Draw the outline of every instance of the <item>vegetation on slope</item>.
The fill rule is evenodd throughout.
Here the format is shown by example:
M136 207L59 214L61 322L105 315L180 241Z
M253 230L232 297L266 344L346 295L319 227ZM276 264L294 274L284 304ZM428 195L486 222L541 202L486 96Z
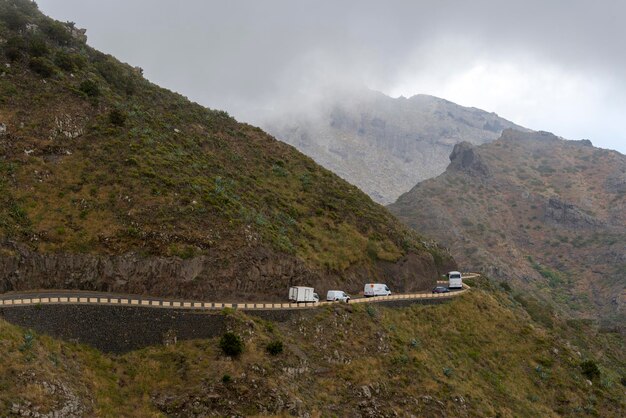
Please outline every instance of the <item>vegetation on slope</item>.
M413 414L423 416L624 416L624 388L626 368L623 339L615 333L598 333L584 321L562 321L546 313L558 325L551 329L532 319L535 314L526 310L511 293L496 289L484 281L469 293L446 304L433 306L415 305L405 308L386 308L375 305L335 305L295 317L281 324L236 312L223 312L229 316L229 329L242 340L243 352L233 359L224 355L222 339L188 341L165 347L153 347L119 356L103 355L87 347L56 341L0 322L1 348L5 354L0 361L0 416L15 408L28 411L37 406L42 413L58 409L74 398L74 406L93 416L175 416L300 414L350 416L384 416ZM270 355L268 345L280 341L284 350ZM50 394L50 384L67 388Z
M587 141L566 141L547 133L525 133L506 131L498 141L473 148L459 146L451 165L443 175L421 183L390 206L390 210L409 226L435 237L450 248L456 260L468 268L483 270L493 277L512 280L535 296L552 303L556 310L571 316L599 318L608 326L623 326L626 300L626 210L626 157L617 152L595 148Z
M287 145L277 141L259 129L236 121L224 112L209 110L143 79L141 72L85 45L83 34L70 23L59 23L42 15L33 2L22 0L0 1L0 120L7 128L0 136L0 237L25 244L39 252L98 254L140 253L144 256L171 256L187 259L207 253L220 254L222 268L229 268L243 248L271 248L274 253L294 256L316 272L339 274L358 265L366 272L378 261L395 262L407 253L432 254L431 261L449 258L437 245L424 244L417 235L405 229L387 211L358 190ZM6 248L7 255L16 249Z

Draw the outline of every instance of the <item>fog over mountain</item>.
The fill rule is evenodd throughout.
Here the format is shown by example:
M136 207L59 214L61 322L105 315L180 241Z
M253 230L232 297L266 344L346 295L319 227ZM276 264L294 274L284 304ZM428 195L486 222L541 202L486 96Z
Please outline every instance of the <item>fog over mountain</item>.
M479 109L463 107L443 99L426 95L417 95L410 98L392 98L381 93L365 89L342 89L339 95L334 94L318 101L315 107L303 110L296 108L292 111L278 114L262 123L262 127L279 139L290 144L358 187L380 204L390 204L420 181L436 176L444 172L449 163L449 156L455 144L465 141L475 144L482 144L497 139L505 128L525 129L491 113Z
M590 138L596 146L626 151L626 138L620 125L626 110L626 55L621 53L626 32L622 17L626 14L626 3L619 0L606 0L599 4L581 0L548 2L533 0L523 2L478 0L473 2L437 0L375 2L350 0L341 2L269 0L264 2L245 0L223 2L192 0L181 5L161 0L108 1L82 0L39 0L40 8L57 19L75 21L79 27L88 27L91 44L145 70L145 75L151 80L179 92L204 105L227 110L240 119L258 124L268 117L315 101L320 93L348 84L367 87L395 97L428 94L496 113L532 130L548 130L570 139Z

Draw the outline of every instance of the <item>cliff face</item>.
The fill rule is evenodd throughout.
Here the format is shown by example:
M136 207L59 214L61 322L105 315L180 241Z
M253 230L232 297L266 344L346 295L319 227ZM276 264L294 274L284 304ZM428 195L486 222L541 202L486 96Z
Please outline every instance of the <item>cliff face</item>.
M322 100L310 109L288 113L266 120L262 125L279 139L291 144L323 166L336 173L368 194L376 201L383 204L392 203L403 193L409 190L418 182L441 174L448 164L448 157L456 143L466 141L474 145L496 140L504 128L524 129L494 114L474 108L466 108L445 100L425 95L394 99L373 91L347 91L336 93L336 97Z
M610 324L624 324L626 285L626 205L623 181L626 170L626 157L616 152L595 148L587 141L566 141L547 133L524 133L507 130L498 141L476 147L465 144L457 145L450 157L450 166L441 176L420 183L388 207L405 223L449 245L463 269L480 269L498 279L509 279L517 286L540 296L570 314L600 318Z
M48 287L67 287L210 298L284 298L289 284L311 284L323 290L331 286L354 292L365 282L387 280L401 291L428 287L452 261L448 253L402 226L385 208L373 202L365 194L295 150L255 127L237 122L224 112L206 109L143 79L141 71L86 46L84 32L67 23L60 23L43 16L31 1L0 1L0 290ZM400 274L387 277L394 270Z

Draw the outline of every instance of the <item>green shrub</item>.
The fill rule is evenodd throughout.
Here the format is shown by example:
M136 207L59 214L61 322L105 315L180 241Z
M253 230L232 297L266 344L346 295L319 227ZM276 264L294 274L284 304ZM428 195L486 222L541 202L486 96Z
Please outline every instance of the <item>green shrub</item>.
M69 72L73 72L82 68L85 66L85 60L82 56L78 54L68 53L63 51L59 51L55 56L54 61L57 66L65 71Z
M583 375L587 377L590 380L592 380L599 377L601 373L598 366L595 361L591 360L586 360L580 364L581 371Z
M239 355L243 352L244 347L244 343L239 336L232 332L227 332L220 338L219 346L223 353L228 356L235 357Z
M40 75L45 78L51 77L54 73L54 67L52 63L46 58L37 57L31 59L29 63L29 67L34 71Z
M85 80L80 84L79 89L82 92L87 96L90 97L98 97L100 94L100 88L97 82L96 82L92 80Z
M27 351L31 349L32 349L35 337L30 330L28 332L24 334L23 339L23 343L19 348L20 351Z
M222 383L227 384L232 382L232 377L228 374L224 374L221 379Z
M503 290L507 292L511 292L512 290L512 289L509 283L505 281L501 281L503 282L500 282L500 286Z
M34 36L36 37L31 37L28 41L28 52L31 57L43 57L49 53L49 49L44 39L40 37Z
M4 50L5 55L10 61L15 61L21 58L26 47L24 39L20 37L13 37L8 39L5 45Z
M280 341L275 340L269 343L266 347L267 351L270 355L275 356L282 353L283 351L283 343Z
M10 7L3 11L0 15L0 19L6 24L9 29L16 30L20 30L24 28L28 20L26 16L22 13L16 9Z
M68 45L72 40L72 36L70 32L67 27L63 24L59 22L49 19L45 19L40 25L40 29L52 40L60 45Z
M137 87L136 78L132 72L132 70L114 60L114 59L103 54L97 54L95 58L95 67L102 76L109 84L113 88L128 95L133 95Z
M126 114L121 111L121 110L117 109L113 109L109 114L109 122L114 125L117 126L122 126L125 124L126 118Z

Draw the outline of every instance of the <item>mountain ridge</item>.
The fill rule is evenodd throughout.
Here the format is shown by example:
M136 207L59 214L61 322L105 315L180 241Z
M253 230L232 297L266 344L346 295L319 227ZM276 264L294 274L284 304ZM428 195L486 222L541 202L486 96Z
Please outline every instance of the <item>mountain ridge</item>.
M460 264L482 271L495 278L511 280L513 284L538 295L571 315L587 315L611 326L623 324L626 289L626 260L623 250L626 240L625 196L626 192L626 157L616 151L594 148L589 140L567 141L546 132L523 133L507 129L497 141L479 146L462 143L457 145L450 157L451 162L446 172L438 177L418 184L388 208L408 225L424 231L449 246Z
M266 118L260 122L263 127L280 139L294 146L324 166L366 192L376 201L383 204L392 203L401 194L407 191L418 182L442 173L447 165L447 158L456 143L464 141L479 144L497 139L503 129L513 127L526 130L492 113L475 108L459 106L447 100L427 95L415 95L409 98L392 98L374 90L340 89L338 91L311 104L303 104L301 108L294 107L279 116Z

